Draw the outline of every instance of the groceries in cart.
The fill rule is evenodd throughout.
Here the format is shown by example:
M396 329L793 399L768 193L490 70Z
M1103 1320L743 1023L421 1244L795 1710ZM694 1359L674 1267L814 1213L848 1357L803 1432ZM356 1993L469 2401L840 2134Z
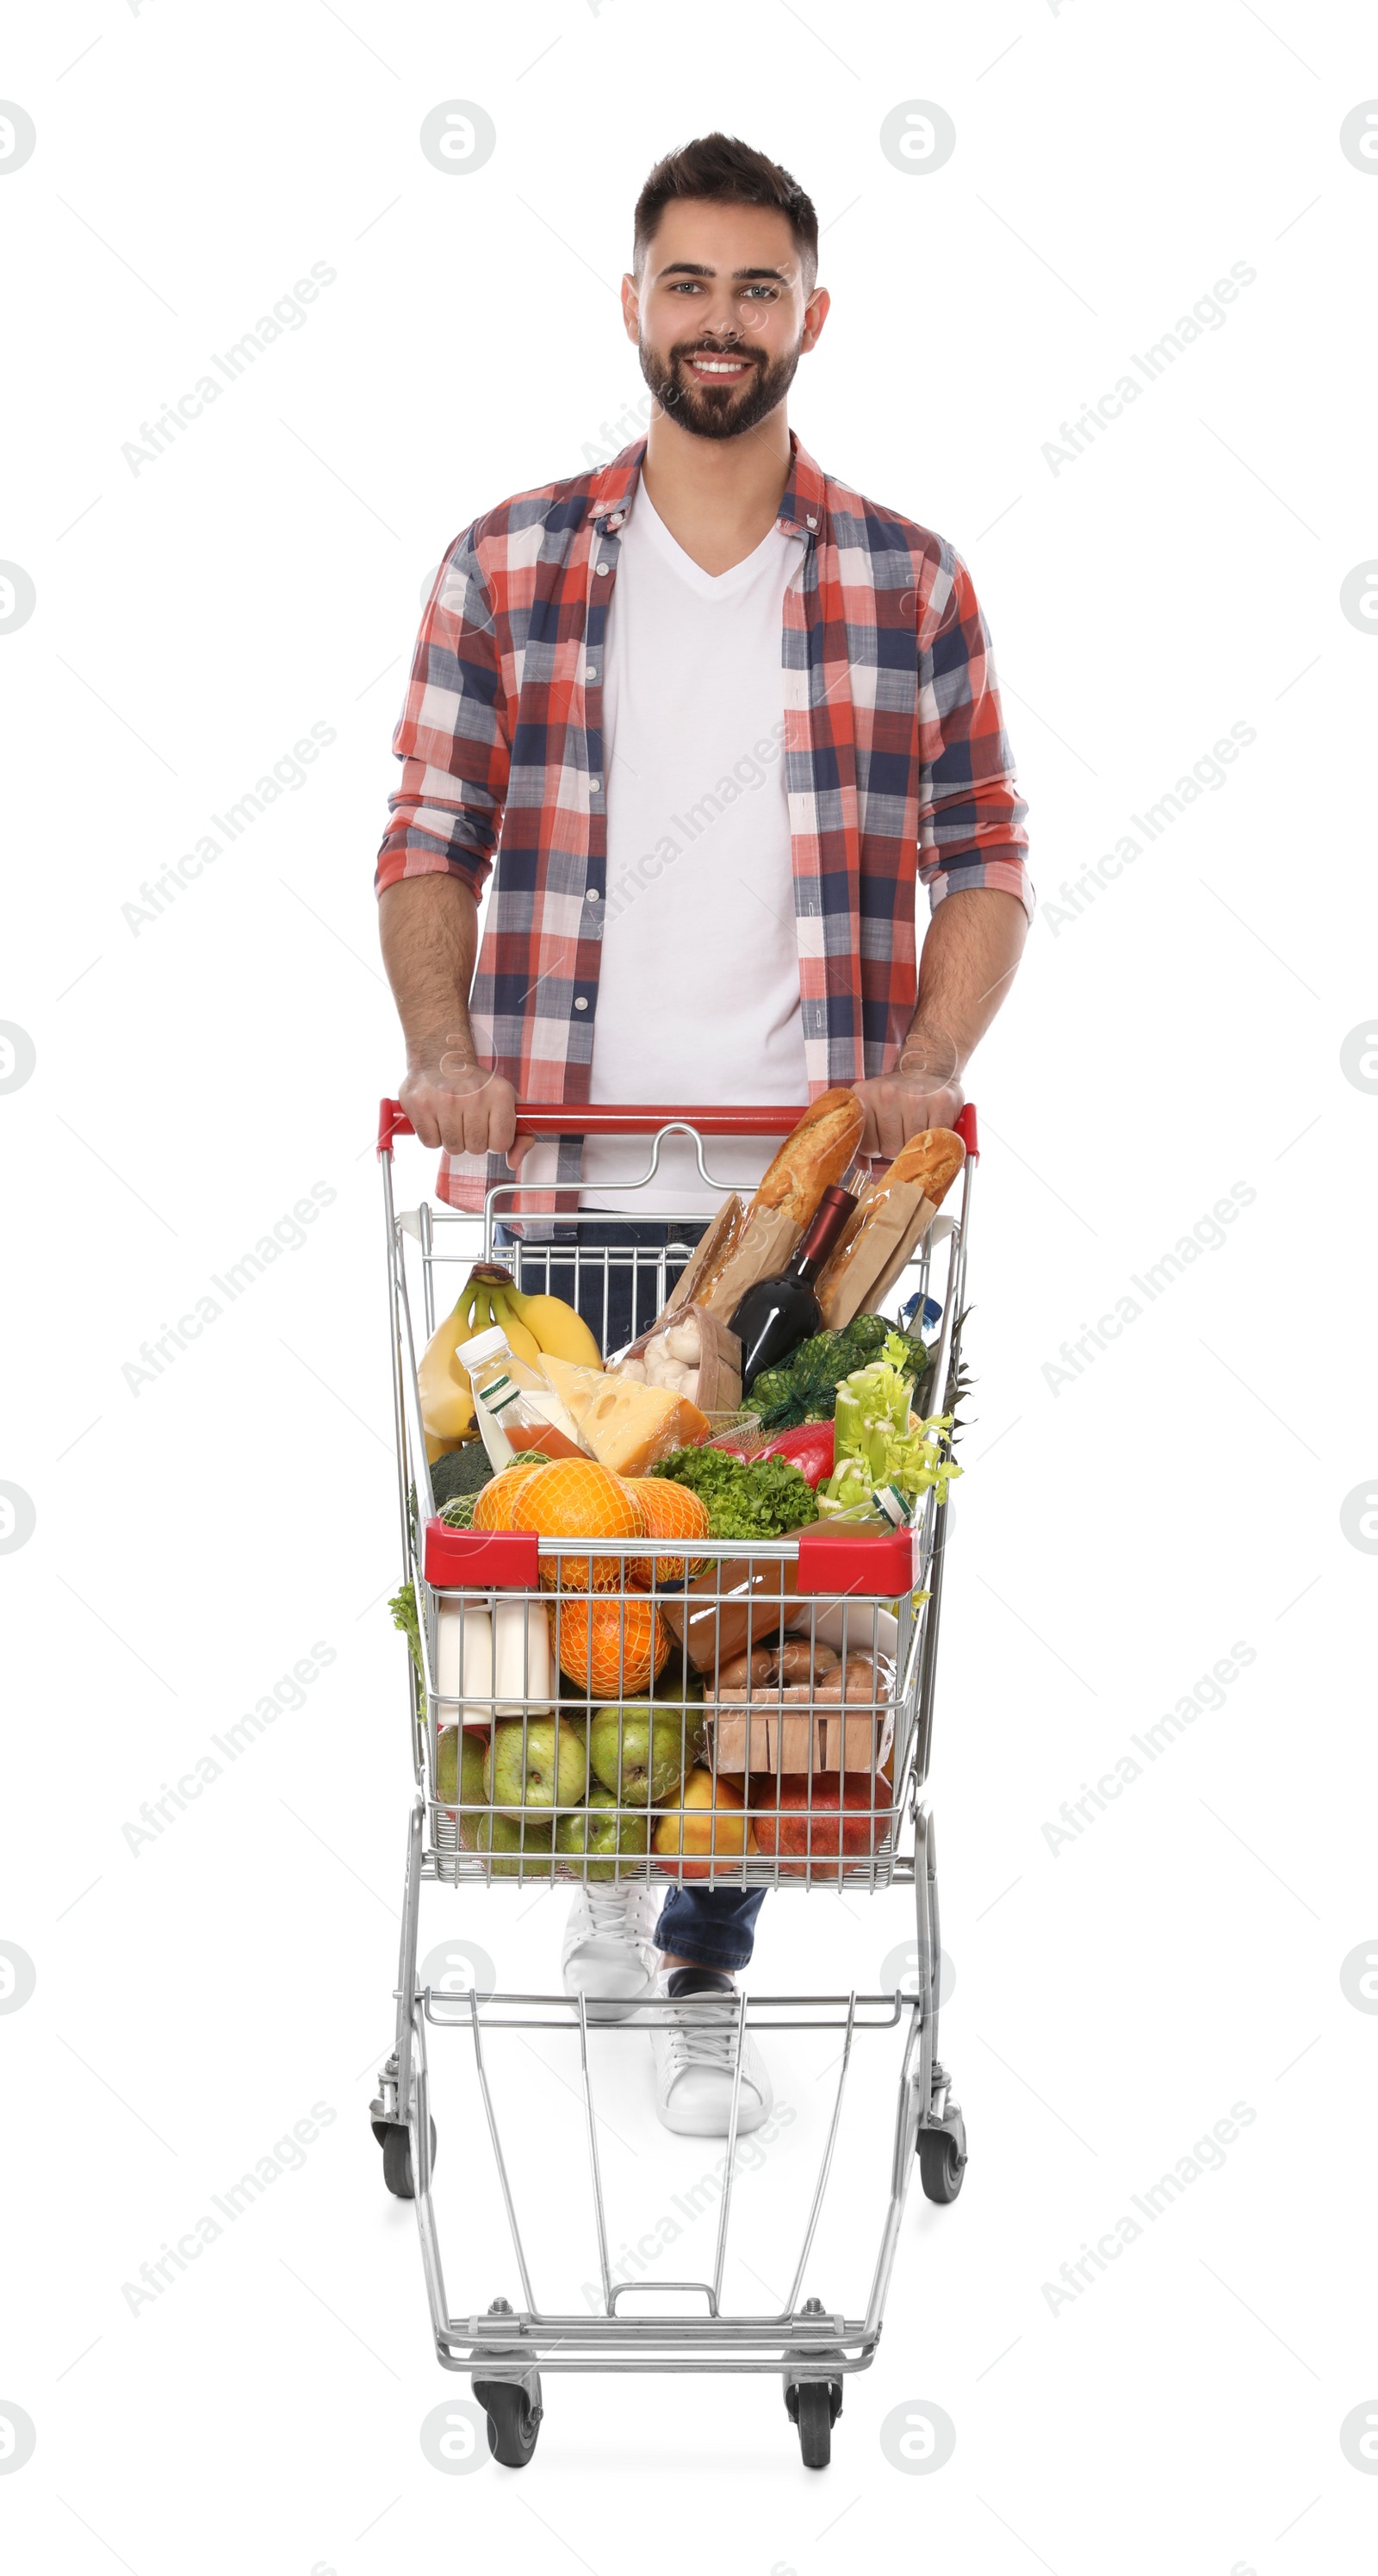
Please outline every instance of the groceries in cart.
M460 1349L496 1329L518 1365L541 1371L545 1354L599 1367L602 1361L597 1342L582 1318L559 1297L522 1295L509 1272L496 1264L475 1263L450 1314L437 1326L417 1366L417 1380L427 1451L431 1461L476 1436L479 1428L468 1367L459 1355Z
M536 1580L511 1596L441 1581L434 1595L430 1697L418 1592L409 1584L391 1605L413 1648L423 1709L433 1709L436 1802L458 1853L481 1855L484 1875L605 1879L663 1869L679 1878L740 1873L756 1859L833 1879L892 1823L897 1621L868 1602L828 1614L799 1592L796 1542L808 1531L889 1538L955 1477L951 1416L923 1409L937 1395L932 1300L900 1322L878 1311L965 1159L961 1139L939 1129L911 1141L885 1172L869 1177L856 1162L864 1115L851 1092L829 1092L798 1123L747 1206L732 1196L698 1244L654 1321L624 1350L604 1355L586 1321L556 1295L523 1295L500 1264L477 1262L420 1357L417 1381L431 1502L443 1530L536 1538Z

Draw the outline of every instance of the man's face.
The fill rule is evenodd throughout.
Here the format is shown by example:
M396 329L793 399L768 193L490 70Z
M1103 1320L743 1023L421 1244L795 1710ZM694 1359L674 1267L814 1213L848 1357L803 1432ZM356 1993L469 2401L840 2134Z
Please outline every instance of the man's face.
M789 223L775 210L684 200L668 206L646 251L641 279L624 278L622 296L628 336L637 343L644 379L667 416L692 435L720 441L751 430L783 401L802 353L813 347L829 308L827 293L807 286Z

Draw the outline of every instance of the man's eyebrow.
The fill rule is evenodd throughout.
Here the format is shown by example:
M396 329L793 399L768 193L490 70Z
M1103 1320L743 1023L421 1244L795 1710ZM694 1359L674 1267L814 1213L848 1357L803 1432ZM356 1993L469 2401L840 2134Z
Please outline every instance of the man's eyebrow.
M731 274L735 280L769 280L782 283L788 280L789 272L781 268L763 267L742 267L734 270ZM719 273L708 265L682 260L668 264L659 274L663 276L683 274L706 278L713 278Z

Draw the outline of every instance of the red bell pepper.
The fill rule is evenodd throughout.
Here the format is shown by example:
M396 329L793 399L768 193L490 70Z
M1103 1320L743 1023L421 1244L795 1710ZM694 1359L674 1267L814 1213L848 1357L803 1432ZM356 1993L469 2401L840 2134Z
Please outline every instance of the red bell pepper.
M833 1472L835 1462L834 1447L834 1422L808 1423L774 1434L752 1448L749 1454L752 1463L777 1455L794 1466L814 1489Z

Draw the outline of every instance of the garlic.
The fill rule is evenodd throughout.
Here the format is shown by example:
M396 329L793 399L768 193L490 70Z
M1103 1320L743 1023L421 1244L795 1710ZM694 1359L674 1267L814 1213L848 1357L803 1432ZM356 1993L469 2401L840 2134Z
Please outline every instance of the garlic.
M623 1378L641 1384L648 1383L647 1367L641 1358L632 1358L620 1363L617 1374Z
M699 1365L702 1355L700 1329L697 1320L691 1319L684 1323L667 1328L661 1338L666 1354L673 1360L695 1367Z

